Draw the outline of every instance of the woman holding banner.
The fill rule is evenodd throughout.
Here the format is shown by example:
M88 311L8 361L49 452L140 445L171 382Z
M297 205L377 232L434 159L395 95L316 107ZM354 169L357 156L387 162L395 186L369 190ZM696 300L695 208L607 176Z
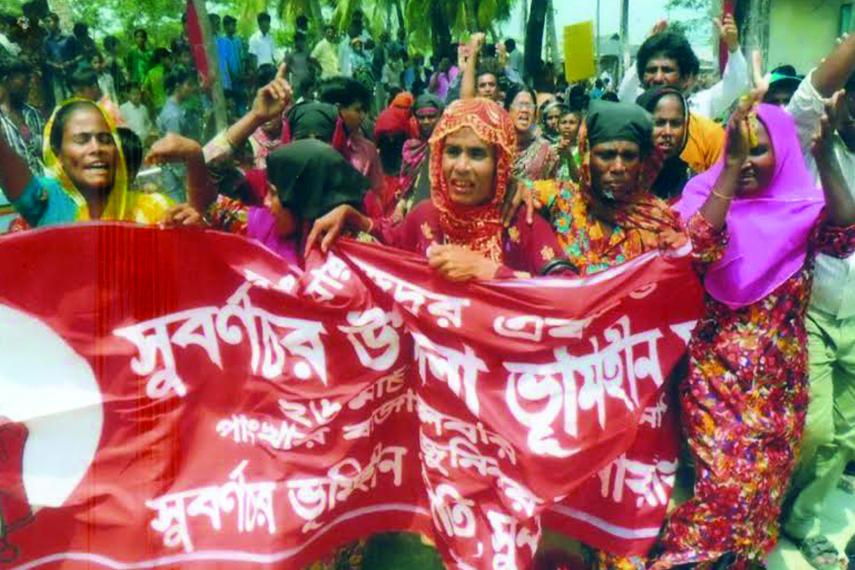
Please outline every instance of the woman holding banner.
M368 232L385 244L425 255L436 270L449 279L457 281L566 273L569 266L548 224L536 216L529 225L521 214L508 229L502 223L502 206L507 190L516 149L516 137L510 117L497 103L484 99L464 99L451 104L439 121L430 140L431 200L420 203L398 225L386 220L373 220L350 206L341 206L316 221L307 240L307 250L319 245L325 253L342 232L347 230Z

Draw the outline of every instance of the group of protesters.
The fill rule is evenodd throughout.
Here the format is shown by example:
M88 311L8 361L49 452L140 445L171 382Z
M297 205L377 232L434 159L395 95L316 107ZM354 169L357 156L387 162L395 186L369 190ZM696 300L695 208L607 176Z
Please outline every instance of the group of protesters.
M751 74L731 15L717 25L729 54L719 83L699 90L700 63L686 38L663 23L653 30L618 86L606 75L592 83L565 84L542 69L529 86L513 39L488 46L482 33L429 59L409 49L406 30L372 36L360 11L355 12L343 42L335 28L297 18L292 48L285 52L270 35L271 16L258 13L252 37L240 38L235 17L210 15L222 85L229 103L229 128L212 132L210 90L185 34L166 47L152 47L145 29L134 30L132 44L124 53L116 36L103 37L100 48L83 22L65 36L55 13L40 16L29 2L22 13L0 16L0 187L18 214L13 231L90 220L201 227L248 236L297 266L315 247L325 253L340 236L349 235L422 254L438 274L453 281L596 275L648 252L692 246L694 265L705 289L704 312L690 340L688 374L678 380L686 468L694 474L693 496L672 511L654 550L645 557L621 557L587 548L592 568L664 568L688 566L735 568L761 566L783 532L818 570L840 568L844 556L821 531L818 517L855 456L855 311L852 304L855 237L855 37L848 37L803 77L789 66ZM369 539L332 553L317 568L358 568ZM384 543L387 548L430 550L429 544L402 536Z

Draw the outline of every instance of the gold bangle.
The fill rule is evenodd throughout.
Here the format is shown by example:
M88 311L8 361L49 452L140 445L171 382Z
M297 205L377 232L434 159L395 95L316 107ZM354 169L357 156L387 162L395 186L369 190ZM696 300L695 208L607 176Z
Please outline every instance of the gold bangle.
M712 189L712 195L721 199L729 202L733 200L733 196L727 196L722 194L718 192L714 189Z

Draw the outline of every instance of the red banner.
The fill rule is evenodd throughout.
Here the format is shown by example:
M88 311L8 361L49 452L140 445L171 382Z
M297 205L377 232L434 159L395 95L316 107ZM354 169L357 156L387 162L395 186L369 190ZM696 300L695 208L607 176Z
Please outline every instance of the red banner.
M677 433L668 407L669 374L680 359L700 308L701 290L686 254L650 255L592 278L453 284L435 276L420 257L377 246L344 241L327 259L313 258L304 273L247 240L221 233L93 224L29 232L0 238L0 347L0 568L255 567L300 568L347 542L379 531L414 530L429 535L450 568L525 568L532 562L542 522L617 554L644 551L655 538L673 485Z
M192 0L187 0L186 9L187 20L185 26L185 30L191 50L191 54L196 68L203 83L207 83L209 79L209 61L203 33L198 13Z

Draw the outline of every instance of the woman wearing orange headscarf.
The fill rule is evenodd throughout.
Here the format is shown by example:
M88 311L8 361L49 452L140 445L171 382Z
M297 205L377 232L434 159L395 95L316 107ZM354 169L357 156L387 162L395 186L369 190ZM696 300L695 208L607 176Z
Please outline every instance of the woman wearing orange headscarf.
M384 244L419 253L428 257L432 267L451 280L485 279L548 274L558 271L567 271L569 266L548 223L537 216L530 226L520 214L507 229L502 223L501 209L506 193L516 150L516 135L510 117L497 103L484 99L458 100L448 108L436 127L430 141L431 200L420 203L398 225L386 220L373 220L350 206L341 206L317 221L307 241L309 249L318 243L325 252L343 230L368 231Z

